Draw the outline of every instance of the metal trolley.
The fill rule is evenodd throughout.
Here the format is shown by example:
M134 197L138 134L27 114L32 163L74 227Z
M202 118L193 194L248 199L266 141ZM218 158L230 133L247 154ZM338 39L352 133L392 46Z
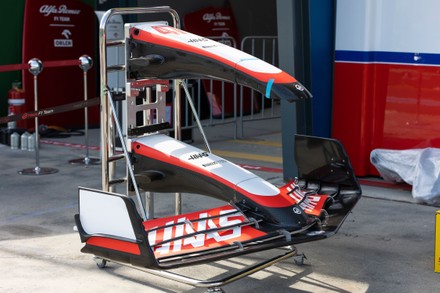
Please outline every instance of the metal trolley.
M242 278L288 258L294 257L301 263L304 257L298 254L294 244L323 239L335 233L360 197L360 189L343 148L335 141L309 137L298 137L299 146L306 152L315 151L310 155L317 159L319 154L324 156L317 166L310 166L308 156L299 164L307 167L310 183L306 180L301 181L304 191L298 179L278 188L268 187L267 182L230 162L212 154L185 81L181 79L152 79L138 76L133 79L131 66L140 62L140 67L151 62L159 66L155 55L139 60L134 58L136 46L128 41L144 23L126 23L124 40L107 41L106 30L111 17L116 15L165 14L171 16L174 28L180 28L179 15L169 7L153 7L149 8L118 8L107 11L101 19L99 34L100 68L102 167L102 191L79 187L79 214L74 216L82 242L86 243L81 252L94 254L98 267L103 268L108 261L132 267L165 278L214 291L221 292L221 286ZM175 160L184 165L177 191L182 187L227 201L225 206L199 212L186 214L178 219L181 212L181 193L175 192L175 216L157 220L154 216L153 190L165 191L173 181L157 170L170 170L178 167L166 160ZM263 261L216 279L200 280L177 273L169 269L206 263L277 248L276 254ZM221 231L236 231L245 231L243 238L229 238L220 244L203 246L201 250L190 250L157 258L154 249L167 247L172 243L182 246L182 241L195 238L198 234L211 239ZM181 143L181 93L182 89L205 142L206 151ZM266 193L277 192L272 196L285 202L283 207L251 203L247 202L246 187L265 191L251 196L263 198L266 203ZM112 91L107 85L108 75L115 71L124 71L126 81L125 94ZM125 63L113 66L107 66L107 49L111 46L123 46L125 50ZM314 217L308 217L299 205L308 202L311 194L320 204ZM173 95L173 109L172 128L167 113L167 94L171 90ZM185 150L184 164L176 155L173 159L168 147ZM125 175L116 177L116 162L120 160L125 160ZM217 180L219 176L207 169L212 164L221 167L224 176ZM305 95L306 90L298 83L291 83L296 94ZM280 221L266 221L266 216L281 212ZM122 101L122 124L115 105L116 100ZM265 91L270 94L274 80L270 78ZM123 193L116 193L117 185L126 185ZM138 170L136 166L153 166L151 170ZM174 130L174 139L162 134ZM191 180L197 181L202 187L192 187ZM202 165L203 158L209 158L210 164ZM162 239L151 241L158 234L162 232ZM153 155L142 157L143 153L148 151ZM263 216L260 208L269 208ZM235 181L234 175L239 175L241 182ZM236 75L235 67L228 77ZM324 206L331 207L330 216ZM243 182L247 182L245 187L237 187ZM142 195L140 189L149 190ZM160 151L158 145L165 146ZM177 232L171 237L173 229Z
M154 206L152 194L147 193L143 197L136 184L128 184L136 181L132 168L129 151L126 141L138 135L165 129L171 126L166 120L166 94L169 90L173 90L173 125L175 139L181 140L180 110L181 106L181 89L183 89L205 142L207 150L210 151L208 142L199 121L187 87L184 80L173 80L171 85L168 80L126 80L125 97L126 116L121 117L126 120L121 123L126 126L123 130L115 107L115 101L119 93L114 93L107 86L108 74L115 71L125 71L127 77L126 63L118 66L107 66L107 48L111 46L125 46L125 57L130 59L130 48L124 40L114 41L107 41L106 29L110 19L113 15L166 14L171 15L174 27L180 28L180 20L176 11L168 7L151 7L149 8L117 8L107 11L102 18L99 31L100 75L101 114L102 168L102 191L107 192L114 192L116 185L125 183L126 194L133 193L133 188L138 211L144 220L152 219L154 215ZM224 285L254 273L278 262L297 255L296 247L286 247L286 251L280 255L223 278L215 280L200 280L163 270L155 270L132 266L132 267L149 273L194 286L208 288L208 291L221 292L220 287ZM127 176L123 178L115 178L116 161L122 159L126 161ZM175 210L176 215L181 213L181 194L176 192ZM98 267L103 268L109 260L101 257L95 257ZM140 111L144 112L142 121L145 125L137 126L138 122L135 115ZM141 91L145 91L146 97L141 105L136 101ZM119 137L123 153L117 151L117 141ZM110 260L115 263L126 265L122 262ZM126 33L131 24L126 24ZM154 88L156 98L152 97Z

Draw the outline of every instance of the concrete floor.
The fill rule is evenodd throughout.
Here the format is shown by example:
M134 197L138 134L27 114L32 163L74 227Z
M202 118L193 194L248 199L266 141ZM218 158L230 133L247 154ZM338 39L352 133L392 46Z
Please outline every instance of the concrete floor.
M84 144L84 136L73 137L45 139L40 150L40 166L57 168L59 173L42 176L27 176L16 173L21 169L35 166L35 153L11 149L0 145L0 157L2 164L0 171L0 292L203 292L207 289L193 287L147 274L140 271L110 263L106 269L98 269L91 256L80 252L82 245L78 235L73 230L74 223L73 216L77 211L77 186L100 188L101 166L70 165L68 161L85 155L84 149L71 146L48 144L52 142ZM415 204L408 189L385 188L363 185L363 197L344 223L339 233L330 239L298 245L297 249L308 257L304 265L296 265L292 258L223 287L226 292L439 292L440 275L433 272L435 213L438 207ZM232 133L228 127L207 129L207 134L212 133L211 148L216 152L243 153L268 156L279 159L281 155L280 138L276 121L270 120L261 124L247 126L245 140L231 143ZM177 271L196 278L218 276L267 257L266 253L227 260L197 267L191 267ZM183 195L183 212L217 204L212 200L193 195ZM232 162L275 168L283 168L277 160L267 160L262 156L259 161L242 158L229 158ZM171 212L173 207L173 196L164 196L155 200L157 215ZM277 185L282 184L282 173L254 171L260 176ZM90 145L99 145L98 129L91 129ZM99 156L99 152L92 149L91 156ZM201 144L197 138L194 144Z

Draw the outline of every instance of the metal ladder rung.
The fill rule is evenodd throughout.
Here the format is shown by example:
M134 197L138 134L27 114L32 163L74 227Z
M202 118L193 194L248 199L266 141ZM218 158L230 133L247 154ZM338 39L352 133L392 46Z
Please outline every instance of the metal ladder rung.
M168 122L164 122L166 123L161 123L132 128L128 129L128 134L129 136L133 136L142 135L146 133L156 132L162 130L164 130L172 127L171 126Z
M121 154L117 154L109 157L108 160L109 162L113 162L118 160L126 158L125 157L125 156L122 152Z
M120 46L125 45L125 40L110 40L106 42L106 46L110 47L115 46Z
M125 65L114 65L110 66L107 66L107 72L114 72L125 71Z
M109 181L109 184L110 186L123 183L127 182L127 178L117 178L119 179L114 179Z

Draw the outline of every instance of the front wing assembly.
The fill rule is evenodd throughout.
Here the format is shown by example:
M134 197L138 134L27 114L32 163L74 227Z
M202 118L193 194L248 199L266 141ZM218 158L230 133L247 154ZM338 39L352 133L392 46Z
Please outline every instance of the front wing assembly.
M191 213L148 220L142 220L132 199L129 196L85 188L79 188L79 213L74 217L82 240L85 244L82 251L104 258L144 268L160 270L210 262L221 259L322 239L336 233L348 214L361 196L361 191L342 146L335 140L304 136L297 136L296 141L297 160L301 177L278 188L279 194L272 199L281 198L292 203L288 207L290 214L286 215L285 208L274 208L276 203L263 202L250 198L243 205L243 199L246 195L237 188L229 198L225 197L226 205ZM166 174L168 169L162 169L155 172ZM148 189L148 183L141 184L142 189ZM190 171L181 166L183 173ZM220 185L228 185L220 181ZM277 215L278 210L282 215Z

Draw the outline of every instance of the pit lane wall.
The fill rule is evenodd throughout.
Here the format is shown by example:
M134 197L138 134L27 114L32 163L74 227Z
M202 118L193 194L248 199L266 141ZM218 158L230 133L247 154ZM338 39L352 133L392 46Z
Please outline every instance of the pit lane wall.
M348 153L357 176L378 175L377 171L369 161L370 152L375 148L402 149L432 147L440 147L440 57L440 19L437 14L440 9L440 0L360 0L356 1L346 0L337 0L334 76L334 88L332 136L343 143Z

